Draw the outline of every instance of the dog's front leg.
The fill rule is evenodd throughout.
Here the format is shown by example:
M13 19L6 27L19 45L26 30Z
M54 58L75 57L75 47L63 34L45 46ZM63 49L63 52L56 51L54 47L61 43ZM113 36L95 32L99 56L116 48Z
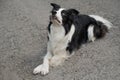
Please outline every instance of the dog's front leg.
M62 64L69 56L66 51L65 49L62 49L54 52L54 56L50 59L50 66L55 67Z
M48 44L48 48L47 46L48 50L47 48L47 53L44 58L43 61L43 63L42 64L37 66L33 71L34 74L42 73L40 74L45 75L49 72L49 61L52 57L52 55L49 48L49 42Z

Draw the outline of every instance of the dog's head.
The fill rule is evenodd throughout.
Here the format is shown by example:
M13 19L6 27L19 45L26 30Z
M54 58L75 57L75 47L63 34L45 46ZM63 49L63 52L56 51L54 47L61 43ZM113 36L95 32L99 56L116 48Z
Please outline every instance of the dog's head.
M66 22L69 20L70 20L73 15L78 15L79 13L77 10L73 9L68 9L68 10L64 8L61 8L60 5L53 3L51 3L51 5L53 8L51 12L50 18L51 22L56 23L60 25L64 25L62 24Z

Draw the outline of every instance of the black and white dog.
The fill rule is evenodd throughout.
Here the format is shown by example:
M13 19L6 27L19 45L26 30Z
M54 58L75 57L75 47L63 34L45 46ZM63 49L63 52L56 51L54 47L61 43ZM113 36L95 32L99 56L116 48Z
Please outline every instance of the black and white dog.
M112 23L111 23L107 20L99 16L95 15L86 15L80 14L77 10L73 9L68 9L62 8L58 5L54 3L51 3L51 5L53 8L51 12L50 18L50 22L48 26L48 38L47 53L44 58L43 61L43 63L35 68L33 71L34 74L41 73L42 75L46 75L49 71L49 66L56 66L61 64L66 59L72 55L82 44L87 42L88 41L92 41L92 42L96 39L98 39L104 37L105 35L112 26Z

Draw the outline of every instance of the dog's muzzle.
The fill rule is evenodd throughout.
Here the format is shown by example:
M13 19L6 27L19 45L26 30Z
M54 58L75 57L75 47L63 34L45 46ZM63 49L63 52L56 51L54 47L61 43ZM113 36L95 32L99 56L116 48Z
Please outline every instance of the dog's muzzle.
M50 21L57 21L59 24L60 22L56 16L54 15L50 15Z

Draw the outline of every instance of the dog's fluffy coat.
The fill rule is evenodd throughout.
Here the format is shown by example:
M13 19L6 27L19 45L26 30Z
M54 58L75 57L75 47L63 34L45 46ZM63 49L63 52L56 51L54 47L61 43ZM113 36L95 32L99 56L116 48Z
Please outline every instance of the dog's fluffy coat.
M107 20L99 16L95 15L86 15L80 14L77 10L73 9L67 9L69 10L60 7L59 5L52 3L50 4L54 7L53 8L51 12L52 14L50 16L50 22L48 26L48 40L47 53L44 58L43 63L35 68L33 72L34 74L41 73L43 75L47 74L49 71L49 65L54 66L60 65L63 61L73 54L82 44L87 42L88 41L92 41L92 42L96 39L98 39L104 37L105 35L112 26L112 24Z

